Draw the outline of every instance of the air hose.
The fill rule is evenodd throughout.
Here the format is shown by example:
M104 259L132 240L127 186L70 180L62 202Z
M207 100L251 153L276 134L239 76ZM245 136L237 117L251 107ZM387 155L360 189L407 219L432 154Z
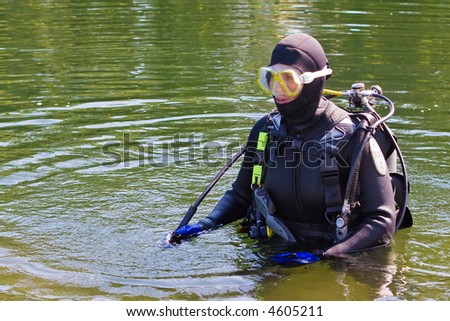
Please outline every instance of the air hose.
M401 165L404 184L403 197L404 201L400 207L396 223L396 230L398 230L402 222L406 212L406 206L408 195L408 186L409 186L405 162L403 156L396 140L391 132L385 123L395 112L395 108L393 102L388 98L381 94L381 88L373 85L372 90L364 90L364 85L359 83L352 86L352 90L342 91L337 91L325 89L324 94L330 97L349 97L350 100L355 99L365 110L370 112L375 115L378 119L374 124L370 125L365 121L361 122L356 131L362 131L359 148L354 153L352 160L352 167L349 174L342 209L336 220L336 237L341 240L347 236L348 230L347 224L350 214L350 207L355 198L356 192L356 188L359 175L359 170L362 154L365 146L377 129L379 127L383 128L390 138L393 144ZM383 118L378 114L369 103L368 97L378 98L386 102L389 107L389 112Z

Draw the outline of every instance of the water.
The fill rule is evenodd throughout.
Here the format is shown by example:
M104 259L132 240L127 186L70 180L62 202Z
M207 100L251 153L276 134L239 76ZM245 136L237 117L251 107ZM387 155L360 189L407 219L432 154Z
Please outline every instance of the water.
M0 300L229 300L449 300L450 270L448 262L449 230L449 185L448 64L450 11L448 4L436 1L397 2L373 1L364 4L290 1L273 2L228 0L217 3L189 1L30 2L3 2L0 11L0 214ZM259 90L255 81L257 67L267 64L273 45L286 34L298 31L308 32L317 37L326 49L334 74L326 86L332 89L349 89L354 81L380 85L398 109L389 124L395 131L407 161L412 187L409 205L414 214L415 226L398 233L391 247L345 260L326 261L299 267L280 267L269 261L277 245L259 244L238 233L236 223L184 243L178 249L160 249L161 237L177 226L187 209L246 138L254 121L274 106ZM206 198L194 219L205 216L232 182L239 166L233 166Z

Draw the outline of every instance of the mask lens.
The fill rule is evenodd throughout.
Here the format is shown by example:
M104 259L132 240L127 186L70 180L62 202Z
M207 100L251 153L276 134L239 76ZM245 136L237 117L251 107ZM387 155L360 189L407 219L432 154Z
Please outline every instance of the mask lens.
M300 78L298 74L293 70L288 69L276 72L270 68L266 67L261 67L259 70L259 77L258 81L261 88L268 94L273 95L273 91L276 81L283 90L288 96L292 97L298 94L302 87L302 83Z
M300 90L302 86L302 84L298 75L292 70L285 70L287 71L282 71L278 73L280 79L280 83L281 85L289 96L295 96Z
M271 94L274 80L275 72L269 68L263 67L262 66L259 70L259 77L258 82L260 86L266 93Z

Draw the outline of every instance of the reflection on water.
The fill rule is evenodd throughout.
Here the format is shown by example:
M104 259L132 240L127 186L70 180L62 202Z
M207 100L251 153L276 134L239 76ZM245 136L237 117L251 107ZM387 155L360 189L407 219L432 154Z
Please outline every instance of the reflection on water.
M405 287L406 279L398 269L398 260L395 252L388 249L381 249L368 254L357 255L353 257L341 258L328 262L320 262L321 267L309 267L292 269L285 277L277 280L272 284L268 283L263 291L263 297L268 300L372 300L394 300L404 296L407 289ZM309 282L305 282L305 278L309 278Z
M447 248L449 232L448 201L444 196L449 188L447 107L448 89L446 78L449 71L446 54L450 41L447 30L449 11L447 4L410 2L355 5L351 4L223 1L220 6L188 1L173 3L131 1L127 3L99 3L13 2L0 8L0 60L0 272L0 299L13 300L75 299L198 300L209 299L286 300L448 300L449 272ZM257 67L267 64L272 46L285 34L297 31L310 32L323 42L334 72L328 88L347 89L355 82L382 85L386 95L396 103L397 111L390 124L396 133L408 164L412 187L410 202L416 225L411 229L399 231L391 247L347 258L298 267L276 266L270 256L285 249L277 244L260 244L237 233L238 226L230 225L170 249L160 249L161 238L178 225L184 213L218 171L245 140L254 121L273 108L273 103L260 93L255 81ZM239 167L234 165L203 202L196 217L206 215L233 181Z

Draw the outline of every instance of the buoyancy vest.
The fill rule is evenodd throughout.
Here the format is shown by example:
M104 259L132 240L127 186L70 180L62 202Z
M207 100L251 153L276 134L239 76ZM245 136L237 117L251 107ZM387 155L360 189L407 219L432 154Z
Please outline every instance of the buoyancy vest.
M275 158L273 153L279 153L282 146L288 146L299 151L314 150L317 157L312 159L304 158L303 161L310 162L309 166L320 167L326 208L324 215L331 226L336 224L336 218L342 209L344 192L342 184L343 179L339 166L350 166L339 153L355 134L359 126L363 123L370 124L375 121L376 116L366 112L351 113L319 139L312 139L319 135L320 129L308 135L311 140L307 138L298 139L294 136L288 136L286 126L282 123L280 114L276 111L267 116L266 126L261 130L255 155L252 185L264 187L265 173L268 167L277 165L270 163ZM395 149L388 139L394 137L386 125L382 130L376 131L373 137L378 144L388 166L398 210L405 201L403 190L410 188L396 170ZM402 221L397 224L398 228L412 227L412 215L407 207L405 215L401 215Z

